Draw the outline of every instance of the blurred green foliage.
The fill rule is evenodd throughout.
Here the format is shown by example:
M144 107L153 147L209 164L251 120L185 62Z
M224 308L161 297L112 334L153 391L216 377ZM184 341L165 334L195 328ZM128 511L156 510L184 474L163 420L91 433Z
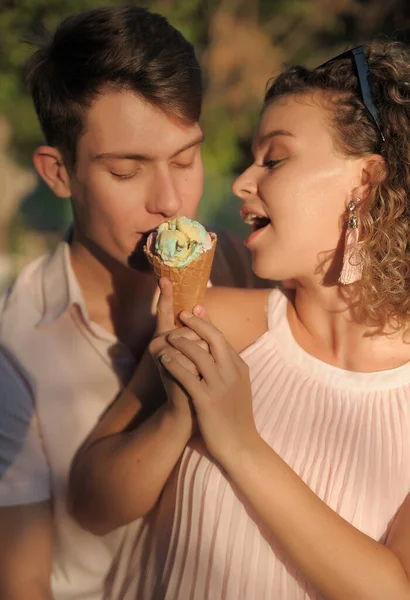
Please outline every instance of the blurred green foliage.
M204 73L205 91L203 126L206 136L204 159L207 176L200 218L208 222L215 222L240 231L241 226L235 216L237 204L229 192L234 172L244 167L250 159L249 149L251 132L256 122L266 80L278 70L283 62L302 62L311 66L317 64L351 44L366 40L381 33L390 34L410 26L409 0L345 0L334 4L326 0L151 0L127 3L143 6L165 15L196 47ZM10 151L21 165L30 165L32 151L43 139L31 102L24 85L24 65L33 48L24 41L30 33L39 33L43 27L53 29L64 16L102 5L124 5L119 0L8 0L0 0L0 111L13 125L13 139ZM54 200L41 184L33 196L24 203L20 213L31 226L37 229L60 229L70 218L68 207Z

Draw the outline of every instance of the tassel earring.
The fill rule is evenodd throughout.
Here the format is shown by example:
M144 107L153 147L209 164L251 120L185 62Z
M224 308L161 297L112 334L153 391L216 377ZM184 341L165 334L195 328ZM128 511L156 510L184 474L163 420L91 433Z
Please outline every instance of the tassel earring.
M339 283L344 285L348 285L358 281L362 278L363 263L358 246L359 235L358 222L356 211L357 204L362 200L359 197L354 200L350 201L348 206L349 214L348 226L346 232L342 271L340 272Z

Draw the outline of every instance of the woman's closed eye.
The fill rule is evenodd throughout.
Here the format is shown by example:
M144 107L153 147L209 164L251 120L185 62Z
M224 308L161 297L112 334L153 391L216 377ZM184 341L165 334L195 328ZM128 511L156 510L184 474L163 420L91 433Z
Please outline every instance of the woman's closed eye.
M276 160L272 159L265 159L263 162L263 167L267 168L268 170L272 170L285 160L286 159L280 159Z

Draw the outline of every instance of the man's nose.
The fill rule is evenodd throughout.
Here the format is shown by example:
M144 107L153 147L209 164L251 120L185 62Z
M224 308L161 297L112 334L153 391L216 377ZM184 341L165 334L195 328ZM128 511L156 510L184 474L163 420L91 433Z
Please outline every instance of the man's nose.
M154 186L149 196L149 200L147 208L148 212L157 214L161 214L166 217L171 217L177 214L182 205L182 202L179 191L175 183L169 170L166 168L156 173Z

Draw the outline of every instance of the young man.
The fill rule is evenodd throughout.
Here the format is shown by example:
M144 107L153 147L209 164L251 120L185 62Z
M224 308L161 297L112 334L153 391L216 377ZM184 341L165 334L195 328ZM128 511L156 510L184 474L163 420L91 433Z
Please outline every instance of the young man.
M78 527L66 510L66 493L70 464L75 453L108 406L134 381L142 371L150 385L151 411L163 401L155 370L153 379L140 362L155 327L156 283L143 258L142 247L147 235L163 221L180 214L193 217L202 193L203 171L200 149L203 137L199 122L201 103L201 73L192 47L164 18L137 7L97 9L65 20L32 58L27 78L47 144L35 150L34 166L58 198L71 197L74 217L71 236L60 243L55 252L28 265L0 303L0 534L0 596L2 600L101 599L104 576L121 541L121 530L100 539ZM226 258L217 257L218 282L233 283L221 266ZM238 274L249 265L234 259Z

